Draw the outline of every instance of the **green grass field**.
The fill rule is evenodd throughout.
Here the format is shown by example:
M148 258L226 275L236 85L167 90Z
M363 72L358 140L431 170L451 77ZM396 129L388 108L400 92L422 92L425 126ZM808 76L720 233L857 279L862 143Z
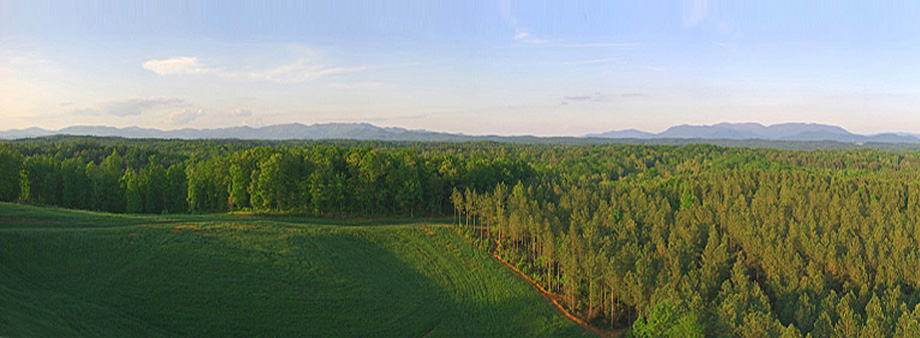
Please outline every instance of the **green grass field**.
M0 336L461 336L574 336L591 335L556 311L551 304L521 278L442 224L378 225L374 222L338 221L339 225L310 224L316 220L290 218L255 218L230 215L198 216L146 216L118 215L0 204Z

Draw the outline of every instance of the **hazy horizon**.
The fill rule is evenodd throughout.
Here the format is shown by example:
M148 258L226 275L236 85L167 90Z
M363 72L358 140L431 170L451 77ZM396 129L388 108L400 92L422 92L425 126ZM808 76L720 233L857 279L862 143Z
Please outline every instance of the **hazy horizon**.
M133 128L171 132L185 130L195 130L199 131L212 130L240 127L246 127L258 129L264 127L300 124L305 126L339 124L367 124L374 127L403 129L411 131L418 131L470 136L491 136L508 137L525 136L548 137L592 137L611 132L624 132L635 131L647 133L654 136L664 133L675 127L712 127L725 124L733 125L752 124L758 124L764 127L770 127L793 124L816 125L831 127L839 127L855 135L872 136L890 134L920 137L920 133L916 133L892 131L885 131L873 133L860 133L851 131L846 128L831 124L811 122L791 121L769 124L749 121L708 123L704 124L676 124L660 130L643 130L635 128L613 129L595 133L589 133L574 135L537 135L525 133L507 134L498 134L494 133L482 134L455 132L422 128L408 128L400 126L386 126L364 121L344 122L332 122L303 123L295 122L256 126L243 125L239 126L194 128L190 127L169 128L144 127L135 125L123 127L104 125L77 124L55 129L51 129L34 126L24 128L0 129L0 133L10 131L20 131L37 128L52 132L61 131L70 128L116 128L122 130Z
M810 3L728 4L707 0L633 3L527 3L511 1L470 2L457 4L406 2L364 4L355 2L312 3L210 2L69 2L0 0L0 131L36 127L53 130L76 125L135 126L165 130L302 123L366 122L379 126L481 135L577 136L630 128L655 133L677 125L755 122L767 125L790 122L836 125L856 134L920 133L920 85L919 4Z

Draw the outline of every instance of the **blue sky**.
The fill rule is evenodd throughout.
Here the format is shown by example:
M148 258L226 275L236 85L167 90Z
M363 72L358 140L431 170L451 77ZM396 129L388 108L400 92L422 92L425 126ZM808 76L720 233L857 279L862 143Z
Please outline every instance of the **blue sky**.
M0 0L0 130L37 126L55 129L72 125L142 126L164 129L257 126L282 123L368 122L380 125L474 134L574 135L631 128L658 132L675 124L816 122L838 125L857 133L920 131L920 5L910 2L771 1L742 3L709 1L560 1L240 2L9 1Z

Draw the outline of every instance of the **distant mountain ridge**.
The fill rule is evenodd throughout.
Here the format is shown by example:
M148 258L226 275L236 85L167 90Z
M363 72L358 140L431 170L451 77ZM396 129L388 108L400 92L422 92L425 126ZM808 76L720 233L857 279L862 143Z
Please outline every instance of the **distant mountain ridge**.
M402 128L380 127L367 123L331 123L307 125L296 123L253 128L246 126L211 129L192 129L164 130L135 127L119 128L104 126L72 126L55 131L38 128L0 131L0 139L13 139L39 137L55 135L70 135L131 138L188 139L250 139L273 140L303 139L308 140L331 139L374 140L393 141L461 141L468 137L463 135L434 132L423 130L410 130Z
M164 130L135 127L120 128L104 126L73 126L54 131L35 127L24 129L0 131L0 139L15 139L62 135L134 138L182 139L312 140L339 139L393 141L421 141L444 142L486 141L537 143L564 143L576 140L582 143L595 141L620 143L624 140L728 140L732 141L749 140L782 141L829 141L845 143L897 143L920 144L918 135L899 133L886 133L870 135L855 134L837 126L812 123L785 123L766 126L759 123L721 123L710 125L677 125L657 134L631 129L586 135L582 138L574 137L557 137L469 135L390 127L381 127L366 123L325 123L308 125L294 123L255 127L246 126L210 129L192 129Z
M920 143L920 139L916 135L888 133L869 135L854 134L838 126L813 123L784 123L765 126L759 123L720 123L711 125L680 125L671 127L660 133L649 133L632 129L619 131L611 131L603 133L586 135L586 137L612 139L626 138L643 139L699 139L712 140L716 139L733 140L802 141L830 141L850 143L876 142L883 143Z

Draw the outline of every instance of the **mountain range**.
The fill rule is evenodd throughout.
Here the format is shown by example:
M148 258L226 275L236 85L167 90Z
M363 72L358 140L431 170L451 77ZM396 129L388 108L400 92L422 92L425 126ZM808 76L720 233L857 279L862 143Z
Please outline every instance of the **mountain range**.
M869 135L854 134L838 126L812 123L785 123L766 126L758 123L721 123L712 125L680 125L671 127L660 133L650 133L632 129L585 135L589 138L622 139L669 139L742 140L795 141L831 141L849 143L864 143L868 142L885 143L920 143L920 136L909 134L886 133Z
M331 123L307 125L295 123L291 124L281 124L255 128L246 126L211 129L192 129L164 130L135 127L119 128L104 126L73 126L54 131L35 127L26 129L0 131L0 139L13 139L39 137L55 135L71 135L134 138L183 139L250 139L273 140L301 139L305 140L338 139L399 141L464 141L465 135L434 132L423 130L411 130L400 128L380 127L365 123Z
M247 139L280 140L297 139L306 140L339 139L395 141L437 141L441 142L492 141L549 142L555 140L580 138L541 138L529 136L477 136L390 127L381 127L366 123L329 123L308 125L294 123L257 127L246 126L211 129L192 129L164 130L134 127L120 128L101 126L73 126L54 131L35 127L31 128L0 131L0 139L14 139L61 135L77 135L132 138L187 139ZM749 140L784 141L829 141L847 143L905 143L920 144L919 135L888 133L866 135L854 134L838 126L810 123L787 123L765 126L758 123L721 123L712 125L678 125L659 133L652 133L631 129L586 135L579 139L604 141L629 140Z

